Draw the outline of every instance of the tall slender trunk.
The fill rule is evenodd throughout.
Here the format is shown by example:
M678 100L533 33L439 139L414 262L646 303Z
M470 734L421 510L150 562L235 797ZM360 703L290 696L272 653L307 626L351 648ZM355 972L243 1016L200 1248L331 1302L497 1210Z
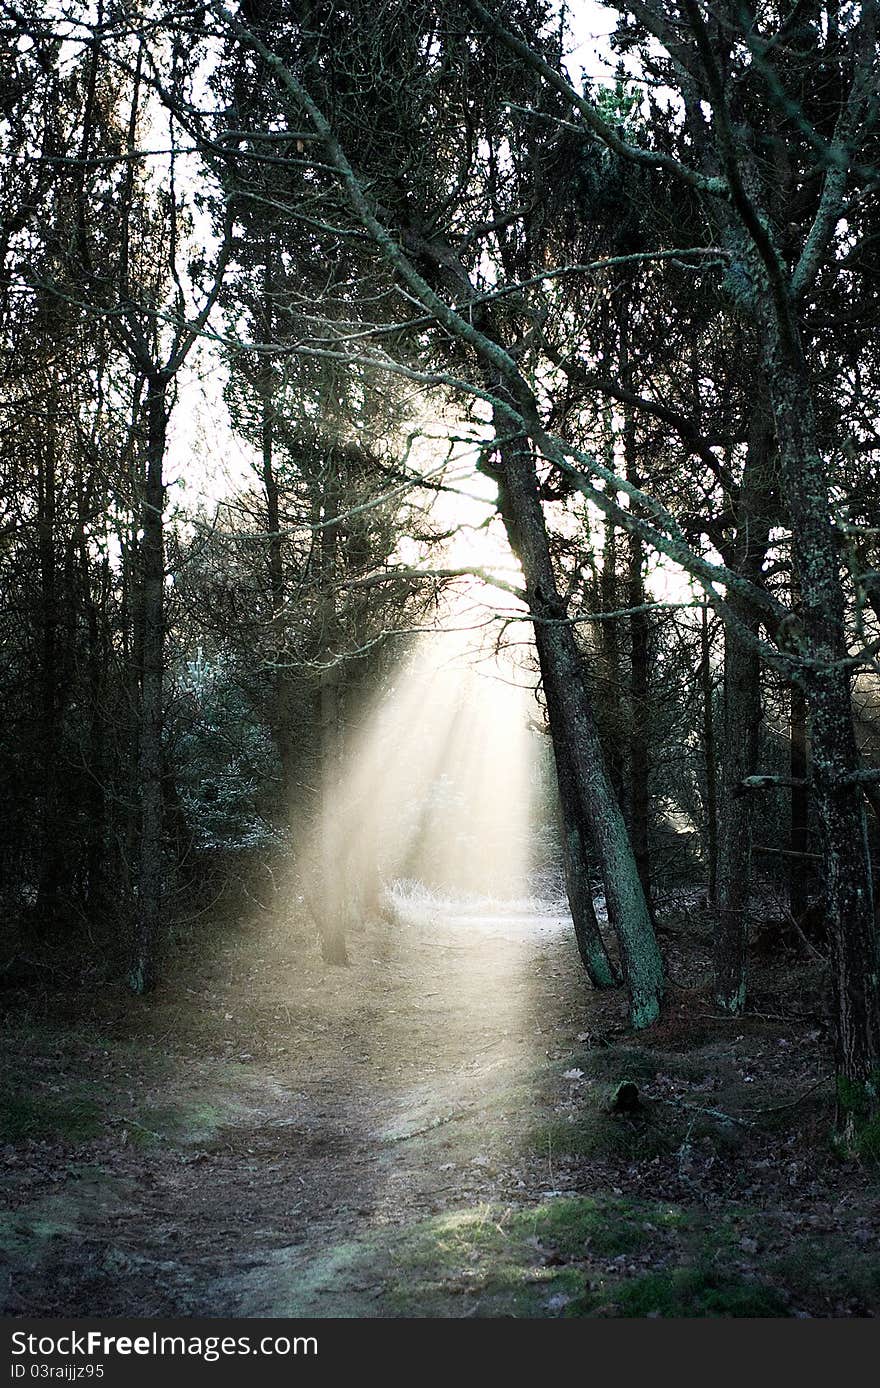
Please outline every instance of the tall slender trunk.
M726 626L724 640L724 733L717 873L717 906L714 956L716 1001L722 1010L736 1016L745 1007L749 900L751 891L751 844L752 804L743 791L742 781L758 769L761 719L760 660L757 644L758 617L750 605L729 592L727 602L735 621ZM764 398L755 401L751 431L737 503L737 536L734 544L733 567L747 579L758 581L769 543L770 523L768 518L773 434Z
M586 826L604 885L609 920L619 940L624 975L629 993L631 1023L637 1027L647 1026L658 1016L663 990L662 962L624 820L610 782L594 714L584 685L582 660L556 584L533 458L525 440L504 439L504 424L496 420L499 436L499 507L511 546L522 565L530 611L535 621L535 641L547 703L558 773L567 761L577 793L581 822Z
M792 916L799 925L803 925L810 899L812 876L809 867L809 789L806 783L809 773L806 697L800 682L793 682L790 691L790 773L793 783L790 794L790 812L789 909Z
M608 771L616 797L623 807L627 793L626 762L626 739L622 703L623 683L621 665L620 619L601 621L599 633L601 678L598 682L599 706ZM612 520L606 520L599 588L600 608L602 612L610 612L619 608L618 557L618 529Z
M292 781L294 756L287 679L284 670L284 623L285 577L283 543L281 534L280 493L275 465L276 401L276 383L271 363L267 361L260 369L257 379L257 389L260 401L261 475L266 511L268 585L272 616L271 623L272 637L270 653L270 720L282 769L282 801L286 803ZM263 290L258 326L264 342L272 343L274 334L274 297L273 288L274 258L272 246L267 239L263 251Z
M274 435L275 405L271 385L264 385L261 402L261 445L262 477L266 502L269 584L273 615L273 621L277 623L284 596L284 576L282 543L280 528L279 490L274 468ZM276 628L276 646L278 633Z
M47 403L47 424L38 454L38 526L40 579L40 749L42 764L42 819L40 841L41 854L36 906L37 919L41 928L52 930L59 913L63 842L59 779L59 710L60 676L58 664L59 623L58 564L56 525L57 494L55 429L58 410L56 386L53 382Z
M105 788L106 760L106 710L104 706L108 655L104 602L104 597L109 587L109 557L105 554L101 569L101 594L97 599L91 590L91 568L87 545L84 513L81 508L78 529L80 584L87 625L87 645L86 664L88 699L88 764L84 792L88 808L88 822L84 869L83 899L87 916L93 920L103 911L106 895L107 797Z
M880 1115L880 953L874 911L871 867L862 790L847 779L860 766L853 726L849 672L841 663L846 654L845 609L826 469L819 451L808 369L793 327L774 325L766 334L770 383L783 478L791 519L794 559L801 596L802 636L798 646L811 662L805 669L805 689L810 718L810 741L814 800L824 862L827 919L835 999L835 1047L839 1131L846 1144L856 1142L859 1130Z
M716 1002L723 1011L739 1015L745 1006L746 988L747 918L750 889L751 835L752 803L743 790L742 781L757 768L761 708L760 701L760 663L756 647L749 644L730 626L725 631L723 771L717 874L717 910L714 957ZM757 622L750 608L728 595L728 604L751 634L757 635Z
M340 719L339 688L335 666L322 670L320 678L319 707L322 774L321 851L322 908L319 919L322 957L326 963L347 964L346 927L350 884L344 861L346 846L341 828L342 811L339 760Z
M629 826L635 859L649 913L654 920L650 847L650 715L649 658L650 630L648 612L637 610L645 606L644 563L644 545L640 536L631 531L627 534L626 593L627 604L632 610L629 619L630 654L629 687L628 752ZM624 407L622 434L624 466L627 482L636 487L641 487L636 421L636 415L631 407ZM634 386L630 347L632 300L627 293L623 298L619 327L619 367L621 382L627 390Z
M717 764L716 760L711 659L709 632L708 604L704 603L701 611L700 642L701 655L699 676L701 696L703 743L706 779L706 801L707 895L708 906L713 907L717 904L718 820L717 797Z
M598 988L614 987L619 981L616 970L607 954L596 915L588 866L588 844L576 781L576 773L569 757L564 739L553 738L562 824L562 847L567 896L580 957L591 983ZM560 724L558 711L551 713L548 698L548 712L551 726Z
M324 664L320 674L319 711L323 798L321 817L322 892L323 900L319 918L322 957L326 963L347 965L346 925L351 887L344 859L346 847L341 829L340 766L342 733L341 672L338 660L338 619L334 586L337 562L338 530L334 522L339 513L339 498L334 460L329 458L327 464L328 473L323 483L322 528L318 542L322 616L321 625L321 657Z
M160 372L149 380L144 408L146 428L146 469L140 553L141 567L141 668L138 751L138 782L140 805L137 912L135 926L134 956L129 981L133 992L144 993L155 984L162 908L163 874L163 823L162 756L165 617L164 608L164 488L163 471L167 424L167 381Z
M629 740L630 831L636 864L649 911L653 917L652 884L650 845L650 797L649 793L650 763L650 630L648 612L637 610L644 607L646 599L644 580L644 545L638 534L630 532L627 538L627 603L632 610L629 619L630 649ZM636 465L634 424L629 416L624 431L624 442L627 480L637 487L641 484Z

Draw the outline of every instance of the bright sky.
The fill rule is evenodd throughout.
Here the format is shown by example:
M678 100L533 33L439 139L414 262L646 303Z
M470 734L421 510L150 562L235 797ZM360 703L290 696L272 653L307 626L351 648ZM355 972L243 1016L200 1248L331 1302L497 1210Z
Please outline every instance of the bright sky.
M619 10L596 3L592 0L571 0L568 6L569 25L576 43L569 57L570 76L576 77L582 68L591 77L600 77L605 70L603 63L597 60L597 54L607 56L610 51L606 40L616 27Z

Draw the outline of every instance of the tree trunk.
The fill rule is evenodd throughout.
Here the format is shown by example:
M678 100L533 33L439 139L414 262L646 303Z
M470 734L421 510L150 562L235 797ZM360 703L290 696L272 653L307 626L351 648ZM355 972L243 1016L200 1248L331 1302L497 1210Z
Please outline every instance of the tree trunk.
M58 412L57 393L53 382L49 397L45 436L38 449L37 462L38 506L37 526L39 541L41 641L40 666L40 747L42 762L42 814L39 875L36 905L38 927L50 932L57 921L60 904L63 835L62 831L59 774L59 750L60 682L58 664L59 610L57 559L55 418Z
M598 988L614 987L620 980L607 954L596 916L588 867L588 845L574 772L563 740L553 738L562 825L562 846L567 895L579 952L584 968L592 984ZM558 723L559 715L550 715L551 724Z
M760 665L758 651L729 626L725 629L724 684L724 723L722 800L719 827L717 879L717 916L714 957L716 1002L724 1012L740 1014L745 1006L746 986L747 914L750 891L751 827L753 805L741 786L745 777L754 773L757 766L761 711L760 696ZM757 635L757 621L748 607L729 595L729 606L753 635Z
M805 670L805 689L810 718L810 741L815 808L822 848L835 1003L835 1049L839 1134L848 1147L857 1144L859 1131L880 1117L880 956L874 912L871 868L862 790L846 780L860 765L853 727L849 673L839 662L846 654L845 611L826 469L819 452L808 372L793 326L775 324L766 334L770 383L783 478L791 517L795 564L802 602L802 635L796 646L810 661Z
M344 965L348 962L345 930L350 886L344 858L346 848L340 828L341 806L340 802L339 747L339 692L335 668L322 670L319 701L320 709L323 801L321 815L321 851L322 907L319 916L322 958L328 963Z
M745 1007L748 924L747 914L750 897L752 803L743 792L742 781L757 771L761 724L760 659L757 647L758 619L751 606L729 592L727 602L735 621L725 627L724 662L724 716L722 801L720 806L717 875L717 909L715 939L715 998L721 1010L736 1016ZM736 508L738 523L732 563L736 571L751 581L758 581L769 543L770 525L768 518L773 436L765 399L759 397L753 406L752 427Z
M163 821L162 758L164 649L165 627L164 604L165 565L164 560L164 491L163 470L168 413L166 404L167 380L159 373L149 381L145 403L146 431L146 471L141 544L141 663L138 774L140 805L140 825L138 867L138 888L134 958L128 982L135 993L147 992L155 984L162 903L163 873Z
M790 773L793 783L790 802L790 823L789 910L796 923L803 929L811 893L812 877L807 856L809 849L809 788L805 783L808 777L807 711L804 690L800 683L792 682L790 696Z
M650 848L650 805L649 788L650 766L650 629L648 612L633 610L629 618L630 658L628 751L629 787L629 825L635 859L649 913L654 920L652 890ZM640 535L630 531L627 536L627 604L632 610L644 607L646 598L644 580L644 546ZM635 414L631 407L624 407L622 440L626 479L634 487L641 487ZM633 387L630 347L632 300L626 295L621 311L620 332L620 378L626 390Z
M347 847L341 828L341 786L340 782L341 730L341 671L338 662L338 621L334 583L336 574L338 531L334 523L339 511L338 489L332 471L335 463L328 459L321 514L324 525L318 542L321 591L321 649L324 666L320 674L319 705L322 776L321 845L322 909L319 915L322 959L329 964L345 965L349 962L346 940L346 924L351 887L345 856Z
M105 788L106 766L106 717L105 698L108 657L105 605L109 584L109 557L105 554L102 564L100 596L97 600L91 591L90 568L85 527L85 517L81 508L78 531L80 579L87 626L88 752L88 774L85 779L84 794L88 807L88 823L84 867L83 899L87 916L92 920L103 914L107 903L107 797Z
M507 440L499 444L499 508L512 549L522 564L530 612L535 620L535 640L548 709L557 767L568 761L580 808L579 820L586 825L603 882L610 922L617 935L630 1004L632 1026L645 1027L658 1017L663 990L662 961L624 821L607 772L596 722L583 679L582 658L557 588L533 459L525 441ZM495 421L500 436L506 432L503 422Z
M650 634L648 613L633 611L629 619L630 633L630 706L629 734L630 800L630 829L636 865L649 911L653 917L651 860L650 853L650 803L649 788L650 766ZM631 532L628 537L628 576L627 603L633 610L645 605L645 593L643 570L644 555L642 540ZM634 469L628 466L628 479L638 485Z
M706 776L706 842L708 862L707 867L707 900L710 908L717 905L718 820L717 799L717 771L713 703L713 687L710 654L708 604L704 603L701 613L700 642L701 648L700 677L703 735L703 745Z
M619 619L602 620L599 629L600 657L599 666L601 677L598 682L599 710L609 776L616 798L623 808L627 796L626 771L626 738L622 705L622 693L620 623ZM613 521L605 519L602 565L599 583L599 599L601 612L612 612L620 606L617 566L618 560L618 531Z
M271 707L269 717L282 770L281 804L287 806L292 785L295 754L293 746L287 674L284 669L285 659L284 611L285 603L285 572L280 510L280 493L275 465L276 399L276 381L271 362L267 360L259 369L256 385L260 401L261 477L265 500L266 529L268 537L266 554L269 592L272 615L271 623L272 637L270 656L269 694ZM265 343L272 342L274 333L274 301L273 286L274 256L271 244L266 240L263 249L263 290L257 329Z

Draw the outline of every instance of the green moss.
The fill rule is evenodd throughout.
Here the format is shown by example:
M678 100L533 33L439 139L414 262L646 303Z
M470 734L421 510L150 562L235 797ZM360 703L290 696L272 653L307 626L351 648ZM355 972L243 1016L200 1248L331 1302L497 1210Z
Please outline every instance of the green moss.
M347 1270L357 1285L370 1281L385 1314L416 1316L505 1315L519 1317L618 1315L628 1316L765 1317L787 1315L786 1300L770 1285L708 1263L713 1256L737 1257L736 1244L742 1231L740 1216L720 1240L716 1220L706 1222L674 1205L622 1198L574 1197L549 1201L523 1211L487 1205L456 1212L368 1241L355 1259L348 1249ZM638 1257L647 1242L671 1260L670 1270L634 1275L630 1259Z
M876 1163L880 1163L880 1117L876 1117L859 1127L855 1135L855 1154L865 1160Z
M876 1070L864 1080L854 1080L844 1076L838 1076L836 1082L838 1118L838 1130L835 1140L836 1146L841 1154L848 1157L854 1156L874 1162L880 1161L880 1115L878 1111L880 1096L880 1071Z
M590 1200L554 1201L527 1211L515 1212L488 1205L446 1215L409 1229L398 1243L382 1299L394 1315L464 1315L464 1306L478 1304L480 1314L537 1317L553 1314L583 1293L583 1271L572 1260L585 1258L588 1247L604 1234L609 1224L600 1203Z
M789 1315L784 1298L775 1289L757 1281L726 1274L712 1269L679 1269L650 1273L625 1282L616 1294L615 1301L621 1315L630 1317L743 1318L783 1317Z
M717 1004L722 1011L731 1016L739 1016L743 1014L745 1008L746 994L746 983L743 979L732 993L724 993L716 991L715 996Z
M687 1227L687 1220L680 1208L622 1198L573 1197L545 1202L526 1210L515 1211L487 1205L446 1215L408 1230L399 1239L394 1272L388 1286L388 1296L400 1314L437 1314L425 1306L450 1305L450 1298L479 1295L480 1314L555 1315L579 1306L578 1314L587 1314L593 1304L608 1298L601 1277L594 1292L589 1289L594 1259L624 1258L638 1252L646 1240L646 1225L654 1238L677 1238Z
M588 961L587 971L594 986L601 989L614 989L618 984L618 980L615 975L607 955L598 946L593 948L586 946Z
M467 1315L539 1318L567 1315L572 1306L582 1315L608 1300L608 1288L594 1261L627 1257L638 1252L646 1238L646 1224L654 1240L677 1240L687 1229L687 1219L677 1207L620 1198L575 1197L548 1201L523 1210L488 1204L448 1213L404 1228L369 1230L355 1243L339 1244L303 1261L297 1250L284 1251L276 1261L251 1273L237 1294L244 1314L456 1317Z
M14 1081L0 1091L0 1144L32 1139L52 1139L63 1142L83 1143L95 1140L109 1131L127 1135L125 1140L138 1147L150 1147L169 1142L175 1145L205 1145L231 1117L231 1109L221 1102L189 1101L184 1098L175 1104L133 1103L129 1109L117 1098L115 1105L105 1087L69 1085L63 1093L45 1093L37 1090L27 1093Z
M118 1070L130 1077L129 1066L138 1066L139 1089L156 1092L168 1068L160 1061L145 1064L125 1046L102 1046L111 1073L100 1073L92 1080L71 1077L67 1056L57 1059L60 1043L53 1045L51 1037L39 1037L29 1053L12 1059L0 1084L0 1144L31 1139L83 1143L111 1134L135 1146L147 1148L167 1143L183 1146L207 1144L225 1124L232 1123L239 1113L240 1078L221 1072L205 1081L211 1084L210 1100L185 1092L162 1104L120 1093ZM51 1089L47 1083L35 1085L31 1071L35 1057L40 1058L52 1053L56 1079ZM90 1053L81 1058L74 1053L72 1059L80 1062L79 1069L94 1063Z
M662 1223L671 1228L681 1217L681 1212L620 1198L599 1200L586 1197L575 1197L567 1199L558 1199L538 1207L535 1211L518 1215L512 1222L512 1233L527 1233L568 1256L582 1256L586 1250L604 1257L611 1257L636 1251L645 1240L644 1227L646 1220L658 1227Z
M65 1096L34 1093L28 1094L5 1091L0 1094L0 1142L14 1142L29 1138L41 1139L52 1138L72 1142L86 1142L100 1135L102 1125L100 1110L95 1100L80 1093Z
M841 1075L837 1077L836 1087L839 1109L845 1115L852 1115L858 1120L868 1120L876 1110L880 1093L880 1070L876 1070L864 1080L853 1080Z
M659 1017L662 997L662 989L658 989L657 993L651 992L633 991L630 1004L629 1017L632 1028L636 1030L644 1030L651 1026Z
M176 1104L139 1106L127 1121L130 1138L134 1145L148 1148L160 1144L206 1146L233 1116L232 1109L220 1103L183 1100Z
M14 1209L0 1212L0 1255L11 1263L13 1280L34 1275L47 1287L50 1282L41 1271L56 1260L83 1257L84 1246L95 1238L109 1208L137 1209L140 1195L136 1179L115 1177L96 1165L68 1164L64 1172L64 1178L43 1193Z
M836 1092L839 1107L844 1114L854 1113L858 1114L864 1110L866 1098L864 1083L851 1080L843 1075L838 1075L836 1082Z

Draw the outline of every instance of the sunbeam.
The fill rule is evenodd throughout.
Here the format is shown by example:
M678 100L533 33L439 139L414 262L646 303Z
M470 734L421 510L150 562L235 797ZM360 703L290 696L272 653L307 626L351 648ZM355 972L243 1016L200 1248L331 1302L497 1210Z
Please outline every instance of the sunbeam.
M396 882L415 882L433 893L458 898L520 899L527 894L531 863L530 828L540 746L533 730L534 694L518 680L512 662L503 654L475 653L459 632L422 635L365 719L351 745L324 772L320 814L303 852L303 865L324 931L341 936L385 909Z

